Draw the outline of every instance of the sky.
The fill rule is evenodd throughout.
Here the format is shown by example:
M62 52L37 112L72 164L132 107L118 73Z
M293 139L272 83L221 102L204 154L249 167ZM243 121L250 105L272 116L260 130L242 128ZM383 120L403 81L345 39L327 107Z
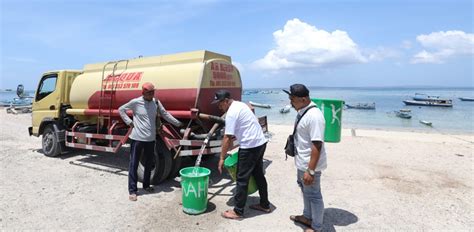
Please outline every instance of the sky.
M241 0L237 1L197 0L184 1L122 0L107 1L89 0L0 0L1 33L0 89L13 88L22 83L29 90L35 89L42 74L50 70L69 69L82 69L85 64L147 56L152 56L199 50L207 50L231 56L234 64L240 71L244 88L286 87L296 82L316 87L378 87L411 86L474 87L474 61L473 2L468 0L366 0L259 1Z

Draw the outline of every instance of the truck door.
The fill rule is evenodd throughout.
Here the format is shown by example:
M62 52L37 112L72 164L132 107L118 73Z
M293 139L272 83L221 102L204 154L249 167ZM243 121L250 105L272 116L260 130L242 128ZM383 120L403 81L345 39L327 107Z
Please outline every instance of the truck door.
M39 83L36 93L34 101L32 105L32 132L37 135L42 121L47 120L54 120L58 118L59 116L60 91L61 93L58 77L58 73L49 73L44 75Z

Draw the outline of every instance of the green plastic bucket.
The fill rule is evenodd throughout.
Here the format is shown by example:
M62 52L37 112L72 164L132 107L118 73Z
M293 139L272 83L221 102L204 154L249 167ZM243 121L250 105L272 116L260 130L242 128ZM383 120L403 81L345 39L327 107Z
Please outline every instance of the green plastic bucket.
M325 129L325 139L324 137L325 142L331 142L335 143L340 142L341 136L342 111L344 103L345 102L341 100L325 99L319 99L313 98L315 99L311 99L318 107L322 112L324 116L326 124Z
M238 160L238 152L235 152L226 158L224 162L224 166L228 171L233 181L236 181L237 164ZM255 179L253 176L251 176L249 182L248 189L247 194L248 192L248 195L255 193L258 189Z
M181 179L182 197L182 204L184 212L190 214L199 214L205 212L207 208L208 199L207 196L208 192L208 188L209 176L211 172L209 169L201 167L188 167L180 170Z

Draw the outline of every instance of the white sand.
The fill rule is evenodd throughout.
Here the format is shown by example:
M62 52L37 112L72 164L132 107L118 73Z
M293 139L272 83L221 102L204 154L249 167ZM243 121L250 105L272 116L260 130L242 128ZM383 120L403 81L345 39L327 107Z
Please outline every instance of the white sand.
M295 181L295 169L292 159L285 160L282 150L287 134L293 130L291 126L269 126L273 135L266 152L266 169L270 200L276 208L271 214L262 214L246 209L246 219L239 221L224 220L219 214L230 207L234 186L230 184L228 175L219 176L216 171L216 158L204 160L203 166L212 167L211 186L209 190L210 202L207 213L195 216L186 215L182 212L179 182L172 180L156 187L156 193L139 196L138 202L129 202L127 190L127 170L128 160L126 150L118 154L78 151L56 158L49 158L38 152L41 147L41 139L28 136L27 128L30 124L31 115L10 115L1 110L0 117L0 159L1 163L0 230L98 230L143 230L176 231L181 230L226 231L301 231L303 227L296 225L288 219L289 215L301 213L302 201ZM328 160L328 169L323 173L322 186L325 203L325 216L324 227L325 231L364 230L370 231L393 230L467 230L474 228L473 202L473 135L449 135L371 130L356 130L357 137L352 137L349 130L344 130L341 143L327 144ZM258 193L249 197L249 203L258 202Z

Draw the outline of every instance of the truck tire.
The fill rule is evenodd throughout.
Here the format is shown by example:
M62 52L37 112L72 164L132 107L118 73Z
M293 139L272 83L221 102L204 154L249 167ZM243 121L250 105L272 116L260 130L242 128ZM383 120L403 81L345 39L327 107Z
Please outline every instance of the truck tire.
M151 171L150 184L156 185L162 182L167 179L170 173L172 166L172 161L173 157L162 140L158 138L155 144L155 150L153 158L151 164ZM144 172L144 166L143 155L139 163L138 171L138 175L139 181L143 182Z
M172 160L172 167L169 176L169 178L173 178L177 176L178 176L179 172L181 168L181 165L182 157L179 156ZM171 152L173 156L172 157L174 158L175 152Z
M53 125L47 125L43 132L42 139L42 149L44 154L49 157L55 157L61 154L61 151L60 144L55 134L55 131Z

